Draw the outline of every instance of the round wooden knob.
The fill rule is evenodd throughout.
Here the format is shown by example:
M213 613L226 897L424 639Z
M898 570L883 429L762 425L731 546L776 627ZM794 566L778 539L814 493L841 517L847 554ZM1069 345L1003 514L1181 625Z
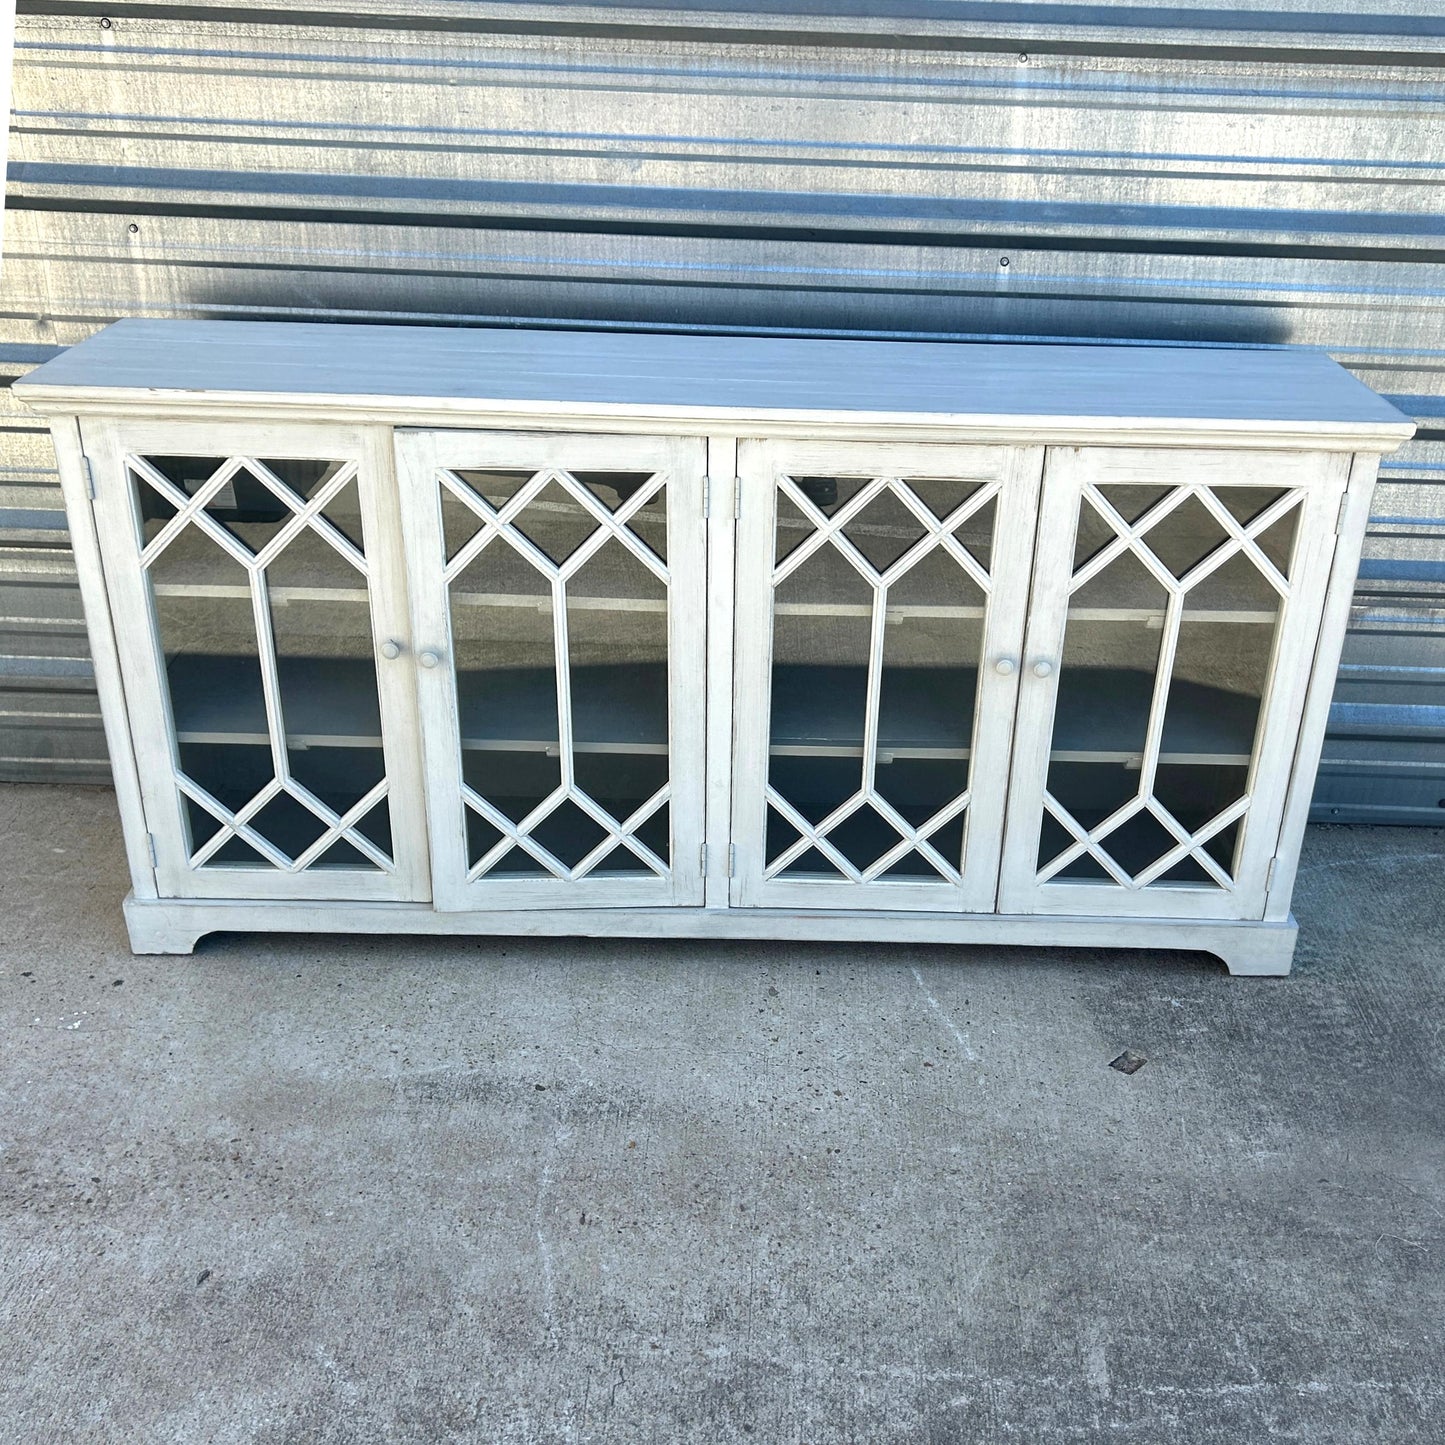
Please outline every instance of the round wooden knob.
M381 655L388 660L396 660L401 654L401 645L395 640L388 639L381 644L380 649Z
M1017 664L1015 660L1009 657L1001 657L995 661L995 672L1003 676L1009 676L1015 673L1017 669Z
M1040 659L1033 663L1032 670L1034 675L1041 678L1045 678L1051 675L1054 669L1053 663L1046 659Z
M441 660L439 653L433 650L424 650L418 654L418 661L423 668L432 669L438 666Z

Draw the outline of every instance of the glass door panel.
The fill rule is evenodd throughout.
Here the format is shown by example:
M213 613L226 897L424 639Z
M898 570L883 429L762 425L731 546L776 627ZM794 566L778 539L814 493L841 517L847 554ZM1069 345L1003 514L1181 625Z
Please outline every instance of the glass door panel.
M464 433L406 433L397 438L401 469L413 499L410 521L422 647L442 663L423 683L428 755L434 769L432 826L437 899L445 907L629 906L701 901L703 568L702 443L694 440Z
M323 457L315 428L238 430L227 448L224 430L190 426L139 431L99 428L95 447L105 484L97 501L116 606L139 620L121 634L150 640L122 658L137 717L152 718L137 746L148 782L147 814L157 841L157 868L162 894L207 897L424 897L414 759L401 760L411 728L405 690L379 676L373 617L378 608L389 624L405 614L399 579L372 555L376 480L359 435L336 436ZM409 850L394 833L398 771L413 834Z
M741 500L738 576L738 759L735 772L736 902L760 905L960 910L992 908L1040 452L1026 449L769 442L740 448Z
M1006 911L1117 912L1163 916L1259 917L1322 599L1344 475L1316 457L1180 452L1059 451L1051 452L1045 480L1037 576L1030 627L1002 904Z

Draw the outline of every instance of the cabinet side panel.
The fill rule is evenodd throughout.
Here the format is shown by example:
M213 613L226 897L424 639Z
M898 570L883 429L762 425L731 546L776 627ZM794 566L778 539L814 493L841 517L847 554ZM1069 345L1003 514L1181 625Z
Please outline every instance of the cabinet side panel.
M83 600L89 643L134 895L142 899L157 898L157 888L147 840L147 827L111 613L85 471L84 441L75 418L57 418L51 424L76 567Z
M1265 723L1251 782L1252 798L1240 865L1239 890L1251 902L1245 917L1264 917L1270 866L1280 834L1270 837L1270 819L1283 817L1294 766L1298 765L1301 720L1316 659L1320 623L1337 548L1336 525L1350 467L1350 458L1343 454L1327 454L1319 459L1317 481L1302 509L1290 609L1276 639L1277 653L1263 705Z
M179 796L173 782L176 766L173 740L175 731L166 692L157 675L154 641L158 628L141 564L136 510L124 464L118 423L108 418L86 420L83 439L97 489L93 507L114 630L114 636L146 825L156 841L155 885L162 896L181 896L186 892L188 845Z
M1300 733L1276 853L1276 861L1264 917L1273 923L1288 919L1293 888L1328 722L1328 716L1341 660L1379 462L1377 454L1357 454L1353 459L1307 696L1302 713Z

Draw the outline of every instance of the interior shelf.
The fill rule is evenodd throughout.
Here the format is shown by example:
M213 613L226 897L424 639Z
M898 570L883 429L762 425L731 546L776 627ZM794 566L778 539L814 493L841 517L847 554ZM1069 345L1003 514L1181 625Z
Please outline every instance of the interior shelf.
M292 657L278 659L277 667L285 713L289 748L318 746L379 748L382 743L374 665L367 659ZM168 660L167 668L177 740L182 743L270 744L264 708L258 692L256 659L236 656L179 654Z
M1154 674L1139 670L1107 668L1074 668L1061 671L1050 759L1056 761L1138 763L1140 750L1109 745L1112 738L1142 739L1154 688ZM1161 763L1247 766L1253 750L1259 704L1253 696L1176 678L1171 684L1161 743Z
M290 747L381 747L381 725L371 659L283 656L278 665ZM968 758L977 674L973 668L890 668L885 671L879 719L879 760ZM783 664L773 671L772 754L787 757L862 757L867 669ZM583 753L667 753L666 669L660 662L572 668L574 747ZM1153 673L1117 668L1075 668L1060 677L1051 759L1059 762L1135 763L1140 751L1110 745L1115 737L1142 738L1153 689ZM458 674L462 748L501 751L556 751L556 678L551 668L515 668ZM181 743L267 743L266 716L254 689L254 663L243 657L181 655L168 663L177 732ZM1160 762L1248 766L1259 709L1258 699L1195 682L1175 681L1171 687Z
M880 763L896 758L943 759L968 757L976 687L975 669L886 669L879 729ZM863 667L780 666L773 670L772 754L800 756L861 756L866 671ZM1111 745L1111 738L1142 738L1153 690L1153 673L1123 669L1077 668L1061 674L1051 759L1062 761L1129 763L1139 761L1139 749ZM1181 764L1246 765L1252 752L1258 705L1253 697L1178 679L1171 687L1160 762Z
M462 592L455 591L450 595L453 605L484 608L513 608L532 609L550 615L554 608L550 591L533 594L517 594ZM567 592L567 605L569 609L623 612L667 613L666 598L638 598L582 595L569 588Z
M304 603L369 603L366 587L319 585L273 584L268 581L266 594L273 604ZM453 591L452 604L465 607L533 609L550 614L553 605L550 591L534 594ZM583 595L569 589L567 599L569 609L615 612L667 613L666 599ZM248 600L251 592L247 586L196 581L155 582L152 589L157 597ZM892 623L913 619L979 620L985 616L985 608L977 605L903 604L886 607L887 620ZM777 616L842 617L872 617L872 604L794 602L777 604L774 609ZM1086 616L1090 620L1162 620L1162 610L1125 612L1093 609L1069 616ZM1274 621L1273 614L1232 614L1222 614L1222 621Z
M291 658L277 659L289 747L380 747L381 735L374 667L369 659ZM666 668L662 663L624 666L578 666L571 673L575 752L666 755L668 749ZM463 749L552 752L558 749L555 672L549 668L460 672L457 683ZM181 743L268 744L265 711L255 690L253 658L180 654L169 661L168 669L177 737Z
M885 612L886 619L890 624L911 619L943 619L978 620L985 616L986 610L982 605L911 604L887 605ZM873 610L872 603L804 602L774 603L774 616L839 617L871 618Z
M974 669L887 668L878 730L880 759L955 759L969 757L977 674ZM381 741L374 668L369 659L283 658L278 663L290 747L380 747ZM773 673L771 753L778 756L861 757L866 671L863 667L779 665ZM667 754L667 673L663 664L574 667L571 677L575 748L577 752ZM1137 763L1138 748L1111 745L1111 738L1141 739L1153 689L1153 674L1123 669L1078 668L1061 675L1051 759L1070 762ZM463 671L457 680L463 749L542 752L557 750L555 675L551 668ZM237 657L180 655L168 665L178 741L267 745L265 713L254 691L254 661ZM1252 750L1259 702L1253 697L1178 679L1171 688L1160 761L1173 764L1248 765Z
M1161 607L1071 607L1066 614L1070 622L1144 623L1152 627L1162 627L1166 610ZM1279 620L1279 611L1243 608L1185 607L1182 612L1182 621L1221 624L1272 625Z
M574 751L596 753L636 753L666 755L668 748L667 670L664 663L605 666L574 666L570 673ZM463 749L554 751L558 748L556 674L552 668L460 672L457 680Z
M276 585L268 582L266 593L272 604L309 603L342 603L365 604L371 600L365 586L357 587L291 585ZM208 600L250 600L250 586L239 585L180 582L157 582L152 585L155 597L181 597Z

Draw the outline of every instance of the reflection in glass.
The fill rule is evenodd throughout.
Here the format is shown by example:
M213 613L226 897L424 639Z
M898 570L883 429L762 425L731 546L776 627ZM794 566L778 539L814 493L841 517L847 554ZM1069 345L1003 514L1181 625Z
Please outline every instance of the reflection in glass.
M865 881L961 882L978 667L988 593L995 487L964 478L802 477L779 479L777 498L765 876Z
M1059 673L1044 819L1038 855L1040 881L1089 881L1113 887L1232 887L1279 628L1289 594L1291 563L1302 493L1282 489L1128 484L1084 488L1075 546L1075 568Z
M390 870L391 843L356 463L324 460L167 456L129 460L176 744L177 777L194 867Z
M666 876L669 867L667 498L663 478L638 471L443 471L441 475L453 646L460 712L471 877Z

